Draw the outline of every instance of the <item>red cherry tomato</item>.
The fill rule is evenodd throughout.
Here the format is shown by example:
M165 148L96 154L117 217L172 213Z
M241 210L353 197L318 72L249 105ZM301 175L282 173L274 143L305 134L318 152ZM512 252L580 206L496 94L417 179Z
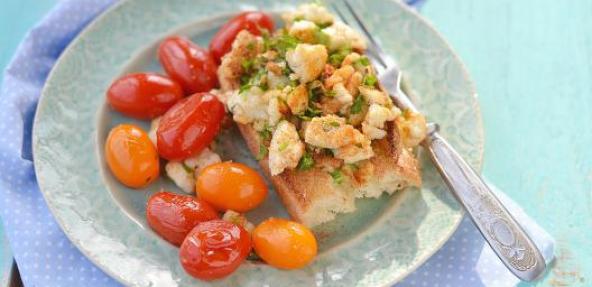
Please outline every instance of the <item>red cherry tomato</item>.
M211 221L199 223L190 233L183 242L180 248L180 260L183 267L190 275L203 280L211 280L221 278L228 275L237 269L246 258L251 250L251 241L249 233L243 228L232 223L222 220L213 220Z
M209 45L210 53L217 63L220 63L222 58L231 48L232 43L239 32L243 30L247 30L252 34L257 35L261 35L263 28L269 31L273 31L274 23L271 17L267 13L253 11L255 12L245 12L238 15L229 20L224 26L222 26L214 36Z
M168 110L161 119L157 132L157 145L158 153L164 158L170 160L180 160L198 153L210 144L218 132L225 114L225 110L224 106L214 95L207 93L198 93L182 100Z
M193 43L187 38L177 36L173 36L164 40L160 45L158 51L159 60L168 75L182 86L186 94L191 94L199 92L206 92L216 87L218 83L217 76L217 67L215 62L207 50Z
M191 196L181 195L169 192L158 192L151 196L147 203L146 210L147 220L152 229L165 239L175 245L180 246L187 235L198 223L219 218L218 214L213 207L204 201Z
M162 115L184 95L181 86L167 77L152 73L137 73L127 75L120 78L113 82L107 92L107 99L110 105L116 110L128 116L140 119L150 119Z

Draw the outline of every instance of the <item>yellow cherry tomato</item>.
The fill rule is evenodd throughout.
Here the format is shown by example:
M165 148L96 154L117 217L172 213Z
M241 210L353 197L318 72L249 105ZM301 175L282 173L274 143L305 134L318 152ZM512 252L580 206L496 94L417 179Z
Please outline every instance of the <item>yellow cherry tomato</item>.
M294 269L304 267L313 260L317 253L317 242L315 237L311 231L305 226L299 223L283 219L275 218L270 218L260 224L254 229L252 234L253 246L257 254L267 263L275 267L283 269Z
M157 151L153 144L145 132L137 126L129 124L123 124L115 127L110 131L105 144L105 155L107 163L113 175L123 184L132 188L140 188L146 186L158 178L159 172L159 160Z
M208 166L201 171L198 176L196 182L196 190L200 198L209 203L217 209L222 211L229 210L240 212L245 212L255 208L263 202L266 197L268 190L264 180L255 170L241 163L227 162L223 162Z

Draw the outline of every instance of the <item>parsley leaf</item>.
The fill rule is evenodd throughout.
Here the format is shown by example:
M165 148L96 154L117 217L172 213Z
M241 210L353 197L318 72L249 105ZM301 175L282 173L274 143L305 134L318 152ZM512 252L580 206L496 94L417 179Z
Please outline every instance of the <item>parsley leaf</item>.
M259 152L256 158L257 160L261 160L267 156L268 152L268 150L266 146L262 144L260 144L259 148Z
M363 106L365 103L363 96L359 95L354 99L354 100L352 105L350 109L350 113L353 114L359 114L362 110Z
M299 161L297 168L300 170L305 171L303 170L308 170L313 167L315 163L311 153L310 153L307 151L306 151Z
M266 125L263 130L259 131L258 133L261 139L263 140L267 140L271 139L272 135L272 133L269 127L269 126Z
M336 169L333 171L328 173L330 174L330 175L333 179L335 183L340 184L343 182L344 178L344 176L340 169Z
M374 87L378 81L378 80L375 76L371 74L367 74L363 79L363 85L370 86L370 87Z
M341 49L333 53L329 56L329 63L334 66L339 66L347 55L351 53L351 49L347 48L343 49Z
M279 151L281 152L285 150L289 145L289 143L288 142L284 142L280 144L278 148Z

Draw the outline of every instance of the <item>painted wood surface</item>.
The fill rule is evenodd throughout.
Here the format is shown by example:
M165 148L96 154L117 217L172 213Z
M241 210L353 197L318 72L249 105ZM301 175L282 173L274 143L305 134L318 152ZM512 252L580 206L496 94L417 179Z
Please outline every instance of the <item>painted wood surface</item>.
M545 280L532 285L543 286L592 286L592 58L592 1L520 0L497 0L477 1L455 0L433 0L426 3L422 12L448 40L466 64L478 87L486 134L484 175L515 200L557 239L557 259Z
M544 280L527 286L592 286L592 147L592 60L592 1L585 0L567 1L545 0L428 0L421 12L442 32L464 61L477 84L485 124L486 142L484 174L518 203L558 240L557 259ZM7 63L26 30L47 12L57 0L9 0L2 3L0 11L0 68ZM11 262L6 243L0 239L0 271Z

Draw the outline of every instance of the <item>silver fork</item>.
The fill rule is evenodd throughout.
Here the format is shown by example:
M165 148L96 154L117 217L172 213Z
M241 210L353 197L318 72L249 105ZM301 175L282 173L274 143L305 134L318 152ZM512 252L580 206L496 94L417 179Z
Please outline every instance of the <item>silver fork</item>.
M546 270L546 264L542 255L534 243L490 189L476 171L470 167L448 142L438 133L438 124L428 123L428 134L422 145L427 151L433 163L451 191L468 213L482 235L507 268L521 280L531 281L539 277ZM342 0L345 8L360 28L369 41L367 53L379 76L381 83L390 94L395 104L402 110L419 111L401 88L401 80L402 74L393 58L384 52L350 3L346 0ZM344 23L350 25L340 6L333 2L332 6Z

